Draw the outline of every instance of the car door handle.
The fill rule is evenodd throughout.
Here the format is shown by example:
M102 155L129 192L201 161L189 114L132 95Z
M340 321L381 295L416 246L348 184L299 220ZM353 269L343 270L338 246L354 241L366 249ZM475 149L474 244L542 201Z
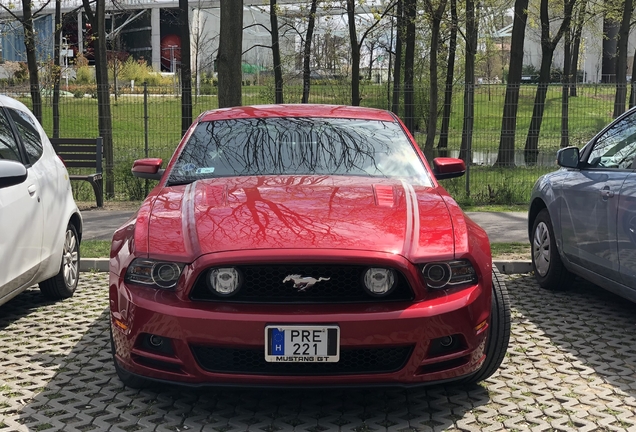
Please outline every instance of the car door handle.
M29 185L27 189L30 196L34 196L34 195L36 192L36 186L34 185Z
M610 190L609 186L605 186L604 188L600 190L601 197L604 199L606 199L611 198L615 196L615 194L614 192Z

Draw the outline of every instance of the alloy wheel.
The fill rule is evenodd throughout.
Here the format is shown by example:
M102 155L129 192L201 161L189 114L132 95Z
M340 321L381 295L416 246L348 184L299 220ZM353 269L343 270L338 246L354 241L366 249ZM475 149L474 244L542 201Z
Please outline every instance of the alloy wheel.
M79 262L78 243L75 234L71 229L67 229L64 245L63 254L63 271L64 281L67 287L74 287L77 282Z
M550 265L550 232L545 222L539 222L536 227L533 239L532 251L534 260L535 269L541 276L545 276L548 272Z

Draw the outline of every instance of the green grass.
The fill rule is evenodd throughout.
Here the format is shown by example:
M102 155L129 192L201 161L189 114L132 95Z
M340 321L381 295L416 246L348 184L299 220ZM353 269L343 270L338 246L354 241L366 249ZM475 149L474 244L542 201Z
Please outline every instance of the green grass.
M487 204L478 206L474 205L468 205L462 206L462 210L466 212L528 212L528 205L524 204L501 204L485 205Z
M144 148L147 140L149 156L169 159L180 140L181 114L180 98L174 94L174 86L150 88L151 95L148 99L148 134L144 129L144 107L142 95L121 95L116 102L111 98L113 129L115 198L123 200L144 199L146 182L132 177L130 170L133 161L146 155ZM556 168L557 166L507 169L491 168L486 161L483 165L471 166L469 189L466 193L466 178L442 181L443 185L461 205L526 204L534 182L539 176ZM581 146L611 120L615 86L585 85L578 87L578 97L570 98L569 127L571 144ZM475 116L472 148L492 162L497 155L505 89L505 85L477 86L475 93ZM65 97L60 100L61 137L94 137L98 135L97 99ZM549 161L560 145L561 129L561 87L553 84L548 91L539 143L539 147ZM517 121L516 152L523 150L533 108L536 85L521 86ZM345 82L311 86L310 103L350 104L350 88ZM449 149L456 151L460 148L463 119L463 86L456 86L450 125ZM361 89L361 106L387 108L387 85L362 84ZM243 86L243 105L273 103L273 86ZM428 93L424 85L415 89L416 111L420 131L425 129L424 119ZM193 116L218 106L216 95L193 96ZM92 190L87 182L74 182L75 198L82 200L94 200ZM50 97L44 97L43 125L48 134L52 134L52 109ZM285 85L285 102L296 103L300 101L302 87L298 85ZM425 136L416 131L415 137L421 146L424 142ZM86 87L86 93L94 92L94 85ZM30 107L30 97L20 99Z
M108 258L110 254L110 246L111 244L109 240L86 240L81 242L81 254L82 258ZM491 246L492 254L494 258L507 254L530 254L530 248L529 244L519 243L492 243Z
M529 243L491 243L491 251L494 258L507 254L524 254L529 256L530 252L530 247Z
M82 240L81 245L80 253L82 258L104 258L109 257L110 253L110 249L111 243L109 240Z

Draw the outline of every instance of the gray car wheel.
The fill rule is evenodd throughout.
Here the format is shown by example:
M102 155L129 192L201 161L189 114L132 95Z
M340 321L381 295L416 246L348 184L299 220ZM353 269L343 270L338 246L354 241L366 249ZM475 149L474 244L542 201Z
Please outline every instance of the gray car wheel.
M62 253L62 258L59 272L55 276L39 283L40 291L47 297L54 299L59 299L68 298L72 296L78 284L79 276L80 250L79 251L80 242L78 234L74 225L69 223L66 229Z
M550 290L561 290L569 287L574 277L565 267L562 262L559 252L556 245L556 240L552 223L547 209L544 209L539 212L534 221L531 233L532 264L535 277L541 287Z

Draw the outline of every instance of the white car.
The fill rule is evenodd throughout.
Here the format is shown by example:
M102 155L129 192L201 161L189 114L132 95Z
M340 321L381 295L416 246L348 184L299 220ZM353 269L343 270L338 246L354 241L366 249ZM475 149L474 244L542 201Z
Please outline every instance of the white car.
M11 98L0 95L0 306L37 282L42 293L49 298L60 299L72 296L78 284L80 255L79 251L82 229L82 218L73 198L68 173L63 163L55 152L40 124L25 105Z

